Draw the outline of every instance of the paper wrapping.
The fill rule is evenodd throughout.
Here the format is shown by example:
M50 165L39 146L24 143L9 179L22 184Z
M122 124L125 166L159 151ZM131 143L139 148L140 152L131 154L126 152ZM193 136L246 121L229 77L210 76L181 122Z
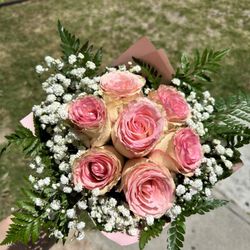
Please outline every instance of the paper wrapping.
M171 80L174 73L174 70L164 50L162 49L156 49L155 47L150 41L147 37L143 37L140 39L130 47L123 53L113 62L113 66L116 66L122 64L126 64L130 61L133 61L132 57L134 57L140 59L145 62L148 63L154 67L162 76L162 82L168 83Z

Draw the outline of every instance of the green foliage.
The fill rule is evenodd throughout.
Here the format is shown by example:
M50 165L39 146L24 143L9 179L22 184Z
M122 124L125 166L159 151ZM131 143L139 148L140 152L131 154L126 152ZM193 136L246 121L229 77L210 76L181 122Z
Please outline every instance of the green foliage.
M166 220L162 219L157 219L152 226L147 226L147 230L145 229L142 230L140 236L139 242L139 246L140 250L144 249L144 248L149 241L153 238L158 237L161 233L165 224L166 224Z
M210 200L202 198L198 195L197 195L189 202L186 203L183 208L184 208L181 214L172 222L171 223L168 233L168 250L179 250L183 247L185 231L185 217L188 217L194 214L200 214L202 215L208 212L224 205L227 204L227 201L223 200L214 199Z
M237 95L231 96L225 99L220 99L216 102L215 111L214 113L208 121L205 126L209 129L209 133L208 133L210 137L215 137L222 139L226 141L228 146L238 148L246 144L250 143L250 95L240 93Z
M226 99L220 98L216 103L216 109L217 113L215 117L217 120L221 119L225 125L227 125L231 126L236 124L247 128L250 122L250 96L249 94L239 93L239 94L227 97Z
M140 66L141 68L141 72L142 74L146 79L149 86L150 87L156 89L158 88L161 82L162 77L155 68L151 65L145 62L140 59L136 58L133 57L134 62Z
M41 143L39 138L33 135L33 133L28 129L22 126L19 126L15 131L15 132L10 135L6 136L7 141L8 139L8 143L1 151L1 155L11 144L18 146L22 149L26 156L31 156L33 157L39 154L43 148L43 144Z
M227 49L222 50L214 51L211 49L206 48L203 52L199 52L197 49L193 58L188 57L187 55L183 54L181 58L181 63L180 67L177 68L175 77L180 79L185 82L189 84L193 87L197 89L199 89L203 86L199 84L205 82L210 82L212 81L211 77L211 73L216 73L220 65L220 63L223 57L227 54L229 50Z
M183 215L187 217L192 215L194 214L198 214L202 215L206 213L206 212L210 212L210 211L220 207L226 205L228 202L224 200L214 199L207 199L201 198L198 196L199 197L194 197L190 202L189 201L185 207L185 210L183 211Z
M94 53L93 49L93 45L89 45L88 41L81 45L80 39L75 36L75 35L71 34L68 30L64 28L59 20L58 21L58 30L61 40L61 48L63 53L63 57L64 61L68 61L68 57L73 54L74 55L78 55L76 54L81 53L85 56L83 62L86 63L87 61L91 61L95 63L96 67L96 71L98 69L101 64L102 58L102 50L101 48L99 49Z
M17 204L19 211L14 213L11 218L12 222L7 232L6 238L1 242L1 246L2 245L10 244L20 242L27 245L30 242L35 242L38 240L43 222L36 209L35 208L34 199L37 197L36 194L31 191L25 191L25 195L26 199L19 202Z
M180 250L183 246L184 242L185 228L185 216L181 214L172 222L168 231L168 250Z

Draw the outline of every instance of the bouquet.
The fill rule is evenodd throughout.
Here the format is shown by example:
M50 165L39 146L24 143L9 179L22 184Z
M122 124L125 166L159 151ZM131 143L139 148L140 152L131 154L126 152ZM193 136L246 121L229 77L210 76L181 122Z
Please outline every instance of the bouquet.
M142 38L117 59L110 67L101 68L102 49L95 50L87 41L84 45L58 22L58 29L61 40L62 58L58 59L46 56L43 65L36 66L36 71L40 77L45 95L44 101L33 107L32 112L20 122L25 126L19 126L15 132L7 137L8 143L3 151L13 144L21 147L25 155L31 158L30 166L32 173L28 178L28 186L23 189L26 198L18 202L17 209L13 214L12 221L3 244L19 242L26 244L37 241L41 232L45 230L48 236L64 242L71 230L78 241L84 239L86 230L99 230L106 236L120 244L124 245L139 241L139 248L143 249L150 239L159 236L165 226L168 226L168 249L179 249L183 247L186 218L194 214L202 214L226 204L225 200L211 198L211 190L217 182L228 177L241 162L238 148L250 142L250 129L247 124L250 120L250 96L243 93L224 99L214 99L207 89L212 80L210 76L218 71L221 60L229 50L214 51L206 48L203 52L196 51L194 57L182 56L180 66L174 71L163 49L157 50L147 38Z

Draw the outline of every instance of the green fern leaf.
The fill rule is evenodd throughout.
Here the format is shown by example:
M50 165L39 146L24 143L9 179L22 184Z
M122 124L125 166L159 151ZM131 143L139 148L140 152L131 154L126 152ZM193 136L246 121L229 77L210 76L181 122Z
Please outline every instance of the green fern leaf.
M34 243L38 240L42 223L42 222L40 218L41 217L33 216L30 214L22 213L18 212L13 215L12 222L14 223L11 223L5 239L1 242L1 245L3 245L15 243L20 242L26 245L30 242L30 241Z
M140 66L141 67L141 71L142 75L146 78L149 84L149 87L156 89L158 88L161 82L162 77L156 69L151 65L145 62L140 59L136 58L133 57L134 62Z
M11 219L12 221L6 236L5 240L0 244L2 245L20 242L27 245L29 242L33 242L33 243L37 241L39 237L41 228L44 224L39 214L38 209L37 211L34 202L37 197L39 197L39 194L32 191L28 189L22 189L24 196L23 200L17 202L17 206L19 209L19 211L14 213Z
M166 221L162 219L159 219L155 221L155 222L152 226L148 226L146 231L145 229L141 231L139 242L139 246L140 250L143 250L148 242L153 238L158 237L161 233L165 224L166 224Z
M172 222L168 231L168 250L180 250L183 246L184 242L185 228L185 217L181 214Z
M195 214L200 214L202 215L208 212L224 205L228 203L226 202L228 201L215 199L209 200L201 199L197 194L192 200L186 204L185 208L179 216L172 222L168 231L168 250L179 250L183 247L185 231L185 217L188 217Z
M234 95L229 97L225 99L220 99L216 101L215 111L208 121L205 123L205 127L207 127L209 131L208 133L209 137L215 137L224 140L227 144L227 146L238 148L246 144L250 143L250 95L239 93L238 95Z
M43 148L43 144L40 141L38 137L34 136L32 132L28 129L24 127L20 126L19 126L13 134L6 136L7 141L8 139L9 145L13 144L21 147L26 156L35 156L40 153Z
M79 38L76 38L75 35L73 35L61 25L61 23L58 19L58 30L61 40L61 45L62 51L64 55L66 58L67 59L70 55L75 54L79 51L80 46L80 42Z
M220 67L220 63L223 57L227 54L229 50L228 49L222 50L214 51L211 49L206 48L203 52L196 50L193 58L189 58L187 55L183 54L181 58L181 63L180 67L177 68L176 72L175 77L180 79L185 82L189 83L193 88L198 89L202 88L202 85L199 84L205 82L210 82L212 81L211 76L212 73L216 73L219 67Z
M239 95L234 95L229 97L226 99L219 99L216 103L216 110L217 112L215 116L213 117L217 122L222 121L222 124L230 126L234 126L236 125L244 127L250 127L250 95L249 95L242 93L237 94Z
M81 45L80 39L76 37L76 36L72 34L66 29L62 25L60 21L58 19L58 32L60 36L61 42L61 48L63 53L63 57L64 61L68 62L68 57L73 54L76 55L81 52L84 56L83 63L86 63L87 61L91 61L95 63L96 67L96 69L92 72L93 75L99 68L101 64L102 58L102 48L98 49L94 54L93 49L93 45L90 45L88 41Z
M188 202L183 213L183 215L187 217L192 215L195 214L200 214L202 215L215 209L225 205L229 202L228 201L216 199L202 199L198 197L198 199L193 199L189 204Z

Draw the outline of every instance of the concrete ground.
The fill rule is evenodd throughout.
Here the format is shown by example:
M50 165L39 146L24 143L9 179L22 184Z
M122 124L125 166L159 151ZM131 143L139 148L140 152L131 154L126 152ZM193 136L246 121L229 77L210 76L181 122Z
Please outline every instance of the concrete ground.
M196 215L188 218L186 226L186 233L184 249L182 250L246 250L250 249L250 164L250 144L242 149L242 159L244 163L244 167L239 170L230 178L219 183L218 184L214 192L214 196L225 199L232 201L228 205L206 214L202 216ZM81 242L72 242L63 246L59 244L54 245L50 250L122 250L138 250L138 245L136 244L125 247L118 246L116 243L112 242L99 233L88 233L86 239ZM165 250L166 246L167 230L164 230L160 237L151 241L146 248L146 250Z

